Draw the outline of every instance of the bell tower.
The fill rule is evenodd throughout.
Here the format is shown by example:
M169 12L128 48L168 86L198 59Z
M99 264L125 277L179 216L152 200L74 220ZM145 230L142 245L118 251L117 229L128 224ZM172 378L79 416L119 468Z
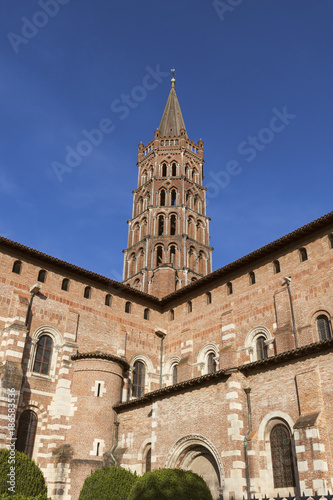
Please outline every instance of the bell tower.
M124 262L123 283L160 298L212 272L212 248L209 244L209 218L206 214L206 188L202 185L203 177L203 141L193 142L188 137L175 89L175 77L172 69L171 89L159 127L155 132L154 139L145 146L140 142L138 149L138 185L134 192L132 217L129 221L128 247L124 251Z

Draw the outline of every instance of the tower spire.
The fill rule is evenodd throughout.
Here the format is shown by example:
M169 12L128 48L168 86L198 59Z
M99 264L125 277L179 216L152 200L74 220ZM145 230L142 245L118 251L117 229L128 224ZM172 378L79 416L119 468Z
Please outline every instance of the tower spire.
M172 75L171 82L171 87L169 95L162 117L159 127L161 137L175 137L180 136L180 130L184 129L187 138L186 128L185 125L176 93L175 88L175 70L174 67L171 71Z

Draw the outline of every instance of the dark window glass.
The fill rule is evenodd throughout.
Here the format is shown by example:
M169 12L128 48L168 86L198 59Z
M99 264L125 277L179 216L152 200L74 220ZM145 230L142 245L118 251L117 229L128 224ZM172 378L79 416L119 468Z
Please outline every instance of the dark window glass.
M142 397L144 393L145 383L145 365L140 361L136 361L134 364L133 374L132 395L134 397Z
M125 313L131 313L131 302L126 302L125 305Z
M40 282L45 283L46 279L46 276L47 274L45 270L40 270L38 274L38 276L37 280Z
M261 336L256 340L256 348L257 360L259 360L266 359L268 356L268 351L267 346L265 343L265 337Z
M173 244L170 248L170 261L172 265L175 265L175 260L176 248Z
M164 234L164 216L162 215L160 215L158 219L158 235L160 236Z
M307 250L305 248L301 248L299 251L300 257L300 261L303 262L307 260L308 258L307 254Z
M176 364L175 366L174 364L172 371L172 380L173 384L177 384L178 369Z
M162 169L162 176L165 177L167 176L167 165L165 164L163 164Z
M70 283L69 279L65 278L64 280L63 278L61 289L65 291L68 291L69 289L69 283Z
M22 263L21 261L15 261L13 265L12 272L18 274L20 274L21 273Z
M145 470L146 472L150 472L151 470L151 449L150 447L147 451L145 461Z
M26 410L22 412L19 420L17 436L16 447L17 451L21 451L27 455L31 458L32 456L34 444L37 425L37 415L31 410Z
M280 264L278 260L275 260L273 264L274 274L280 273Z
M84 294L84 298L89 299L91 298L91 289L88 285L86 288L85 286Z
M171 193L171 205L173 206L177 205L176 204L177 193L176 190L172 190Z
M170 235L175 235L176 233L176 215L172 214L170 218Z
M161 190L160 195L160 206L165 206L165 202L166 196L165 190Z
M145 320L149 320L149 309L147 308L145 309L144 310L144 318Z
M327 316L325 315L319 315L316 321L319 338L321 340L325 340L331 337L331 327L330 322Z
M176 176L177 174L177 168L175 163L173 163L172 166L172 176Z
M294 470L293 466L291 437L288 429L283 424L276 424L271 431L270 439L272 459L274 483L274 487L278 488L295 486Z
M105 297L105 305L107 306L111 306L112 296L109 294L108 293Z
M209 353L207 358L208 374L215 373L216 371L216 363L214 357L215 359L215 354L213 353Z
M47 335L42 335L39 339L36 346L36 351L33 369L33 372L38 373L45 375L49 374L52 353L53 343L52 339Z

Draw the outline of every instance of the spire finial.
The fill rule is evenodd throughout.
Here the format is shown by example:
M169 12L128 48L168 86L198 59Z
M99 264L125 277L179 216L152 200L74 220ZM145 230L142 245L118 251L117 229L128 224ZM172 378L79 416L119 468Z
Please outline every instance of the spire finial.
M176 80L175 77L175 69L173 69L175 68L171 69L172 78L171 79L171 83L172 89L175 85Z

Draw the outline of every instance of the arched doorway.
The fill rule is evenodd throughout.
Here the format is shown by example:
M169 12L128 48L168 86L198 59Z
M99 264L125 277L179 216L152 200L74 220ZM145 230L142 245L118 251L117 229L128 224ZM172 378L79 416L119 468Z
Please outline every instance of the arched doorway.
M203 477L212 494L213 500L217 500L222 497L222 491L224 483L224 476L222 464L218 452L209 440L199 435L189 435L182 438L175 443L169 453L165 465L166 468L180 468L192 471Z

